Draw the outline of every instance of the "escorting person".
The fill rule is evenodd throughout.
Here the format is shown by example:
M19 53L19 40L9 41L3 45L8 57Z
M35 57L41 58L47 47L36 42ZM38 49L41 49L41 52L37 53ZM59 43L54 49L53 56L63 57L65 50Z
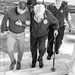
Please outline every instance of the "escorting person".
M59 49L62 43L63 38L64 34L65 27L64 22L65 18L66 20L70 26L71 24L71 20L70 22L71 18L71 17L67 7L67 2L60 0L54 0L56 1L55 5L53 4L54 5L49 5L48 8L54 15L58 20L59 24L59 28L58 33L59 33L56 38L56 42L55 49L56 54L60 53L59 52ZM52 37L53 39L53 34L54 30L51 26L49 29L48 38L48 43L47 52L48 54L47 59L50 60L52 55L53 55L53 41Z
M31 25L30 29L31 27L30 38L30 45L32 57L32 65L31 66L32 68L36 66L36 62L38 61L39 63L39 67L42 68L43 66L43 57L46 50L45 45L46 39L48 34L49 28L50 25L53 24L52 26L54 29L54 35L56 35L57 37L58 32L59 24L58 26L58 21L57 20L49 10L45 9L45 6L42 4L38 4L34 6L34 10L32 11L31 20ZM37 47L39 50L39 55L37 58Z
M23 55L24 50L24 46L25 42L24 44L25 38L25 29L28 25L30 21L30 14L27 8L26 2L24 1L20 1L18 5L16 6L18 7L15 7L7 11L3 18L1 28L1 32L3 33L4 32L7 25L7 20L9 20L9 29L7 35L7 48L8 54L10 58L11 61L10 70L14 69L14 65L16 64L16 68L18 71L21 67L21 63ZM15 42L17 42L18 48L18 58L16 63L16 58L15 60L14 55L13 51L14 53L14 48Z

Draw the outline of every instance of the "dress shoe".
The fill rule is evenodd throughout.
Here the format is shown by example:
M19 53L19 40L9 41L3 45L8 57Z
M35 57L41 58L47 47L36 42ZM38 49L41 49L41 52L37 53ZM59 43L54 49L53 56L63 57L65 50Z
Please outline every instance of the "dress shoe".
M39 67L42 68L43 68L43 60L39 61Z
M36 66L36 64L32 63L31 68L35 68Z
M16 69L17 70L21 69L21 63L19 62L17 62Z
M40 69L41 68L43 67L43 60L39 55L38 60Z
M9 70L13 70L16 63L16 60L14 60L11 64L9 68L11 69Z
M59 54L59 50L56 50L55 53L58 54Z
M48 55L47 58L47 60L50 60L51 58L52 57Z

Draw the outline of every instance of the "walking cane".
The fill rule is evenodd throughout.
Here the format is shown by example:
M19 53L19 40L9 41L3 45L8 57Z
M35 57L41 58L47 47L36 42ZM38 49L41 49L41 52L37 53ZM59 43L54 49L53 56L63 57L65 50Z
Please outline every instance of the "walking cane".
M54 73L55 70L55 66L54 68L55 64L55 48L56 40L56 36L54 36L53 47L53 67L51 69Z

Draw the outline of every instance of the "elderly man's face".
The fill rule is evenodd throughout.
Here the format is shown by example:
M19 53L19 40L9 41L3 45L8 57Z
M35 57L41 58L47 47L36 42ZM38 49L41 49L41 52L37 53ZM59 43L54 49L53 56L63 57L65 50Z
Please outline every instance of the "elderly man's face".
M19 7L21 10L25 10L26 7L26 3L22 1L23 2L19 2Z
M62 1L63 0L56 0L56 4L60 4Z

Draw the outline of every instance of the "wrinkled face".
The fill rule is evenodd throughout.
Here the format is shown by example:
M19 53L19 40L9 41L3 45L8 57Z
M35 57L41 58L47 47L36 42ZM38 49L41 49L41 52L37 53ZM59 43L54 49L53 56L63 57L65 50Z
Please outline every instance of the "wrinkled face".
M35 12L35 16L38 17L40 16L41 10L39 9Z
M25 10L26 6L26 3L24 1L20 1L22 2L19 2L19 7L21 10Z
M41 4L39 5L34 6L34 10L35 14L36 17L40 17L43 16L44 12L45 12L45 8L44 5Z

